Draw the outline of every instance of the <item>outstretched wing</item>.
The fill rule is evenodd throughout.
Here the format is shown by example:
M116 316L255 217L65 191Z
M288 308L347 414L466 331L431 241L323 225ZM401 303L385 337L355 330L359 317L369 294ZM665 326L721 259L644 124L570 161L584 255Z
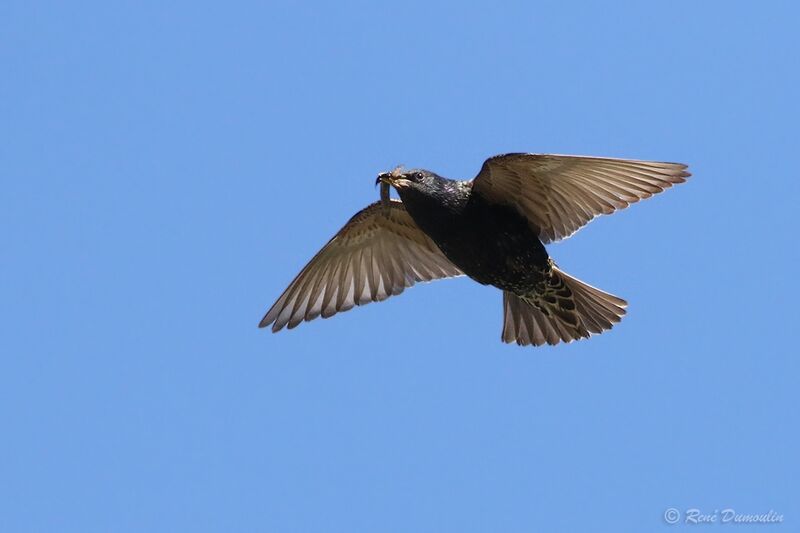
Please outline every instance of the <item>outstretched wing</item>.
M577 156L514 153L496 156L485 161L480 172L473 182L473 191L490 201L513 206L538 229L540 239L546 243L567 238L598 215L612 213L684 181L690 175L685 164Z
M262 319L258 327L265 327L271 324L274 333L286 326L291 329L304 320L309 321L321 315L325 318L359 305L382 300L399 293L418 282L462 275L461 271L449 261L430 238L418 228L400 201L391 200L388 211L380 201L372 204L355 215L314 257L302 270Z

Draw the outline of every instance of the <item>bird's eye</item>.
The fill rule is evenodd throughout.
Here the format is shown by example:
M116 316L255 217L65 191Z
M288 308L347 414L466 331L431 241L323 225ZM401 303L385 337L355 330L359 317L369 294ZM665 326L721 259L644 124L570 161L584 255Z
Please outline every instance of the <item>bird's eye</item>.
M422 180L423 176L422 173L418 172L414 174L414 177L417 182L418 181Z

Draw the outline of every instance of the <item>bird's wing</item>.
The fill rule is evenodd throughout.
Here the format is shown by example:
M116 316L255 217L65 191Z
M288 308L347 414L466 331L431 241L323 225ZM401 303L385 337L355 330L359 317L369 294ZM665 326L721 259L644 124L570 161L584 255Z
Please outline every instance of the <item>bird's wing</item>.
M490 201L513 206L535 226L541 240L545 243L567 238L598 215L612 213L684 181L689 175L684 164L591 157L517 153L495 156L485 161L480 172L473 182L473 191Z
M259 327L271 325L274 333L286 326L291 329L304 320L309 321L321 315L325 318L359 305L382 300L399 293L418 282L462 275L461 271L448 260L435 244L414 222L400 201L392 200L388 211L381 202L373 203L355 215L313 258L292 282L260 322Z

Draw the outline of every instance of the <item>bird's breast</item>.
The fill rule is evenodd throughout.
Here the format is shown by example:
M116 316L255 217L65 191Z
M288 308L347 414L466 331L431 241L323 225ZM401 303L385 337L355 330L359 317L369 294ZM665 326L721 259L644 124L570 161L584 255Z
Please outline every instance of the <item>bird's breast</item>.
M488 203L474 196L462 210L445 214L436 217L423 215L420 220L411 212L418 224L434 241L448 258L467 275L480 283L491 285L523 295L540 283L549 270L549 257L543 245L527 220L511 207Z

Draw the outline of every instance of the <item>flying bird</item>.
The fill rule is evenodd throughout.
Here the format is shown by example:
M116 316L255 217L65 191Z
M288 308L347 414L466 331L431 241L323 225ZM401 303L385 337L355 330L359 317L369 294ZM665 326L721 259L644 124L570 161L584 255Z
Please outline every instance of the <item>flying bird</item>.
M379 174L375 184L381 183L381 199L357 213L308 263L261 320L259 327L272 326L273 333L321 316L325 319L339 312L396 295L416 283L464 275L484 285L491 285L503 291L504 320L501 340L522 345L552 345L588 337L610 329L625 315L626 301L583 282L560 270L543 245L567 238L597 216L612 213L684 181L690 175L685 164L564 155L513 153L488 158L473 181L448 180L428 170L399 168ZM396 190L401 200L389 198L389 186Z

